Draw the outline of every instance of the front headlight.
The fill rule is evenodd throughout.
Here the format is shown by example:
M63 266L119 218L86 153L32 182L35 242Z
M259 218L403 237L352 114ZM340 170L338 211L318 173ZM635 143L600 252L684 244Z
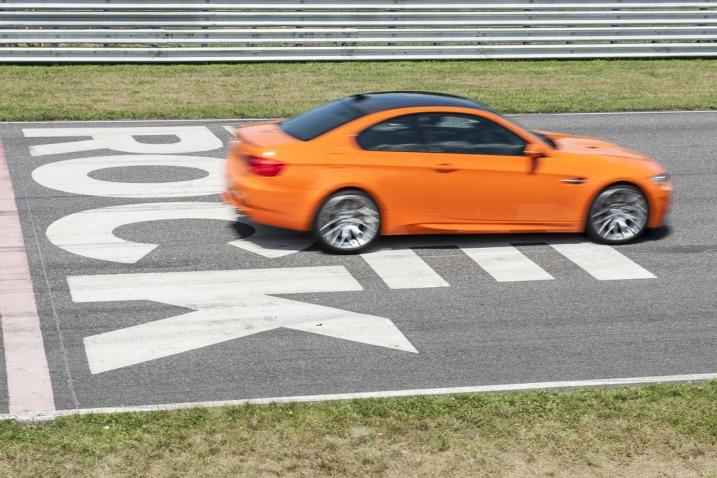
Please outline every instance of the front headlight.
M651 177L651 180L656 184L661 186L666 184L670 182L670 177L668 173L662 173Z

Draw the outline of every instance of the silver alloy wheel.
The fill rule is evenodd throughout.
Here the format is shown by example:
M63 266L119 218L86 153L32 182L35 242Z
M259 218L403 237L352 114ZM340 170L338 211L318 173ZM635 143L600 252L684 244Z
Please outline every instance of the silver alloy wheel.
M372 200L363 194L348 193L333 196L322 206L317 220L318 232L324 242L331 247L340 250L347 251L361 248L373 240L379 232L379 213L375 204Z
M593 230L600 238L607 242L624 242L634 238L640 234L646 226L648 214L647 205L644 195L636 188L631 186L616 186L607 189L600 194L594 202L590 212L590 219Z

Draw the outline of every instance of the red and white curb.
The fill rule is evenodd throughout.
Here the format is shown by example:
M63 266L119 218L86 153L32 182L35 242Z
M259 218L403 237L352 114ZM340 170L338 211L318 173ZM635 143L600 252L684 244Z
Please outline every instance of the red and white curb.
M9 400L9 415L18 416L30 410L55 411L55 406L49 371L30 273L13 189L4 153L3 144L0 138L0 322L6 369Z

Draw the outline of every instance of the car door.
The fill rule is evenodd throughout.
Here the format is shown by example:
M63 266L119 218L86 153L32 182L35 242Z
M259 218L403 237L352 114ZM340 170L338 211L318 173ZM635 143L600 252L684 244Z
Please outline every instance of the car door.
M432 113L421 115L419 124L429 148L436 156L434 167L436 172L433 186L442 216L449 222L463 224L528 225L560 223L570 220L570 195L560 188L561 182L551 173L543 173L556 169L541 167L533 171L531 159L523 153L527 142L523 137L487 118L476 115L453 113ZM550 157L540 161L551 161Z
M431 174L433 173L434 155L426 152L426 146L418 128L416 115L403 115L381 121L366 128L356 136L357 145L363 150L356 163L374 190L379 191L382 205L391 215L391 223L405 225L431 222L439 213L438 205L431 195Z

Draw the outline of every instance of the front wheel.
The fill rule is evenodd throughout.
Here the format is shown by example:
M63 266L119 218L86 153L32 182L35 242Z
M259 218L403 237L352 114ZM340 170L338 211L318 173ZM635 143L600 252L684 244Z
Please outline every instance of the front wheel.
M626 184L618 184L605 189L597 196L590 208L587 220L586 233L593 241L605 244L622 244L630 242L636 239L645 231L648 218L648 202L640 189L634 186Z
M376 203L364 192L357 190L344 190L335 193L328 198L319 209L314 224L314 234L321 248L328 252L339 254L357 253L365 249L379 237L381 222L379 209Z

